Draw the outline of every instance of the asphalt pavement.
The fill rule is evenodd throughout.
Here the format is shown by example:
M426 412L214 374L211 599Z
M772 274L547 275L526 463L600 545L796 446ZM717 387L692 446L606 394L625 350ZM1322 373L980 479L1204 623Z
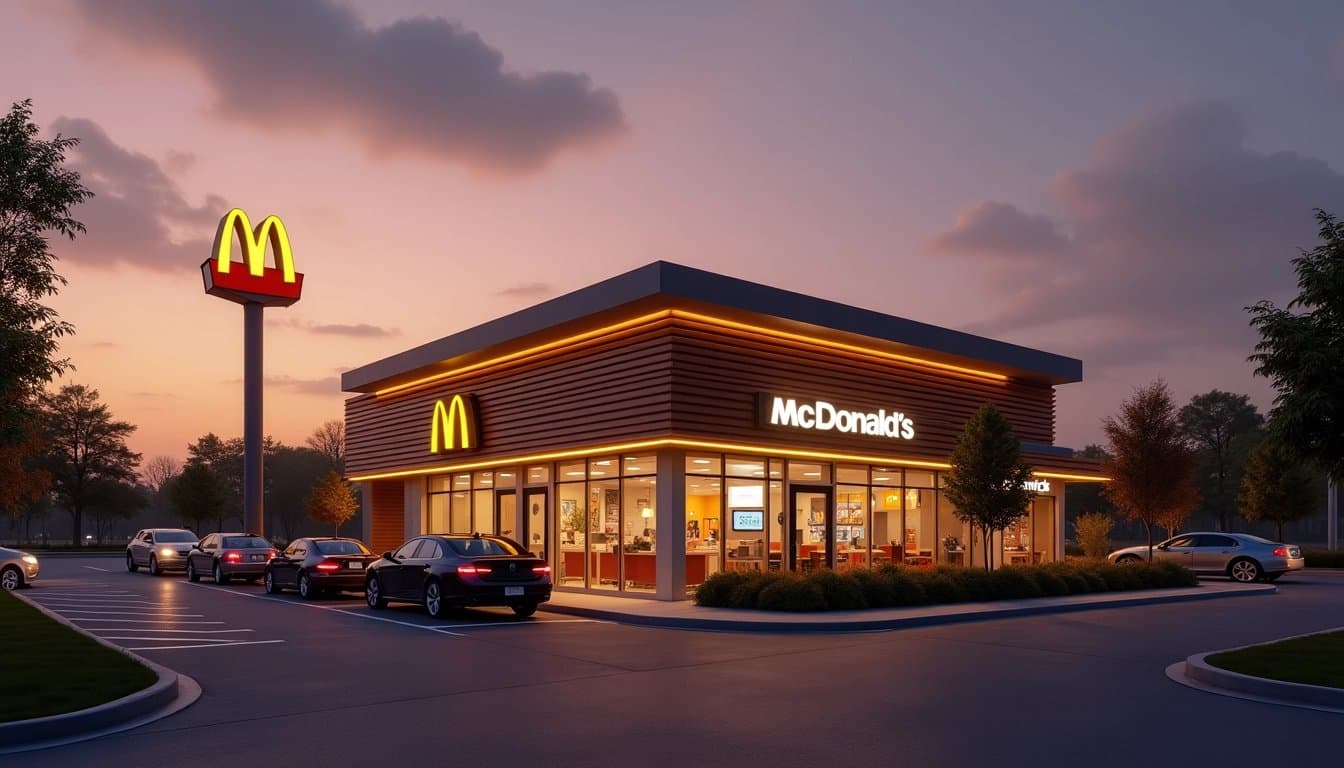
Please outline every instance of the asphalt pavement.
M127 574L116 559L45 559L42 579L25 594L107 639L198 680L204 696L186 711L132 732L23 755L23 766L226 766L296 760L314 764L442 765L464 760L559 766L878 765L1113 766L1269 762L1299 766L1338 766L1340 751L1331 734L1341 716L1209 695L1171 682L1163 668L1191 654L1344 625L1344 574L1312 571L1283 578L1277 595L1017 618L931 628L829 635L709 632L636 627L545 613L518 622L507 609L476 609L445 621L432 621L416 605L371 612L357 596L308 602L290 594L267 597L258 585L189 584L183 577Z

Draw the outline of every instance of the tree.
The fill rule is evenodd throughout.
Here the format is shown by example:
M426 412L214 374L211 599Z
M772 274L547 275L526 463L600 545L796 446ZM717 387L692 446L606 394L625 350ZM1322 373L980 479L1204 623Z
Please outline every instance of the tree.
M330 470L318 480L305 502L305 506L311 518L318 522L334 525L335 535L339 536L340 525L353 517L358 507L358 502L350 485L334 470Z
M1234 438L1261 427L1263 418L1247 396L1215 390L1194 396L1189 403L1181 408L1178 416L1183 434L1197 453L1199 486L1204 505L1217 518L1219 530L1228 531L1229 520L1234 510L1234 498L1241 467L1233 450Z
M1181 432L1177 411L1166 384L1160 380L1137 390L1121 407L1119 415L1105 419L1102 428L1110 443L1109 450L1113 458L1103 464L1104 471L1112 479L1105 487L1105 494L1127 518L1143 524L1151 561L1153 544L1152 525L1171 521L1176 515L1187 513L1198 504L1198 494L1194 484L1195 460Z
M179 474L181 467L176 459L168 456L159 455L146 460L142 465L140 473L142 482L149 491L154 509L160 512L165 510L167 505L166 488L173 478Z
M287 542L296 537L305 512L305 500L318 480L331 469L329 458L315 450L305 447L279 446L266 460L265 476L269 479L265 496L265 503L269 520L278 521Z
M1344 224L1319 208L1316 212L1321 243L1310 251L1303 251L1292 260L1300 293L1282 309L1266 299L1248 308L1252 318L1250 323L1262 337L1249 359L1256 364L1255 374L1268 377L1277 391L1270 417L1271 432L1293 452L1316 463L1335 482L1344 483L1344 372Z
M1099 512L1088 512L1078 516L1074 523L1076 538L1086 557L1098 560L1105 559L1111 548L1110 534L1113 527L1113 519L1110 515Z
M951 457L951 471L947 474L945 495L954 506L958 519L980 530L984 548L986 569L992 569L991 538L993 532L1001 530L1027 514L1033 494L1025 486L1031 474L1031 467L1020 460L1020 443L1007 419L991 404L986 403L968 420Z
M227 493L224 483L214 470L204 463L188 463L184 468L167 486L169 502L174 512L194 531L200 534L206 521L221 518L226 502Z
M1276 541L1283 541L1283 524L1309 516L1315 512L1317 499L1313 489L1315 479L1303 460L1282 443L1272 438L1263 441L1252 451L1243 476L1237 503L1243 517L1250 522L1263 521L1273 523L1276 529Z
M345 454L345 429L343 421L337 420L330 420L318 427L306 440L307 446L327 457L335 469L339 472L344 472Z
M98 501L100 492L107 489L107 482L133 483L140 455L130 450L125 441L136 428L131 424L113 419L107 406L99 401L99 391L77 384L62 386L56 394L44 396L43 407L48 444L48 466L57 500L70 512L73 526L72 535L76 547L81 544L83 511L89 505Z
M79 140L58 135L53 140L40 140L38 126L31 121L31 100L15 103L0 121L0 360L5 361L0 367L0 510L14 515L47 492L51 479L40 466L42 454L40 398L46 386L69 367L67 361L56 357L60 338L73 332L73 327L42 301L58 292L66 281L54 269L56 258L48 246L49 233L73 239L85 227L71 216L71 209L93 195L81 184L79 174L64 168L65 154Z
M117 520L129 520L140 510L148 506L148 488L117 480L98 479L91 483L90 503L88 508L94 523L95 540L100 544L111 536L113 526Z
M244 460L244 447L242 438L223 439L213 433L207 433L196 442L188 445L188 463L203 463L212 468L225 486L225 504L220 510L217 520L218 529L222 530L226 519L242 519L242 495ZM263 462L267 462L280 445L267 435L263 442ZM272 478L264 473L264 494L271 484Z

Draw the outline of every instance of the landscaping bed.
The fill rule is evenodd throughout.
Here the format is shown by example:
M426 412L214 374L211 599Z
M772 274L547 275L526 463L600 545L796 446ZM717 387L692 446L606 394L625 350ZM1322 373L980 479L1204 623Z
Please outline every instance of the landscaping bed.
M128 656L105 646L51 618L5 591L0 590L0 656L5 666L0 678L0 722L8 722L76 711L115 700L153 685L158 679L155 673Z
M819 571L804 576L785 572L725 572L712 575L696 589L695 602L700 606L796 612L874 609L952 603L989 601L1132 590L1197 586L1198 582L1191 570L1169 563L1146 563L1119 565L1095 562L1002 567L994 571L946 566L931 568L887 565L873 570Z
M1240 674L1288 682L1339 688L1344 688L1344 632L1332 632L1290 639L1207 656L1205 660L1208 664Z
M1303 554L1306 567L1313 568L1344 568L1344 551L1314 550L1303 549Z

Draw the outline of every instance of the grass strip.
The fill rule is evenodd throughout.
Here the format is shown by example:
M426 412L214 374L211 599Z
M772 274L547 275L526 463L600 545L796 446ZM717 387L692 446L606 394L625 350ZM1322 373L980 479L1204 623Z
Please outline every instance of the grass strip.
M1344 688L1344 631L1340 631L1297 638L1211 655L1206 658L1208 664L1237 673L1281 681L1337 688Z
M0 722L8 722L76 711L108 702L149 687L158 679L154 672L127 656L105 646L51 618L5 591L0 589L0 659L3 663L3 672L0 676Z

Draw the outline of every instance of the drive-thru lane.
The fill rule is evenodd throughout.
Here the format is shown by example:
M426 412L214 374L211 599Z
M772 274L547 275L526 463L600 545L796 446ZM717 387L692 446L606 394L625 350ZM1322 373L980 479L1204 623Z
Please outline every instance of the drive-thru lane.
M1163 667L1192 653L1344 625L1344 577L1313 572L1284 579L1278 595L1004 620L924 629L845 635L773 635L658 630L548 616L518 623L507 611L474 611L437 623L412 605L371 612L356 597L308 603L290 594L270 598L254 585L189 584L181 578L89 571L109 561L45 561L44 578L27 596L101 591L104 597L137 596L171 611L170 621L220 621L220 625L173 624L173 628L248 629L256 639L280 643L140 651L200 681L205 695L187 711L144 728L84 744L25 755L25 766L154 766L190 747L193 766L234 765L240 743L275 760L354 763L394 760L429 765L473 760L564 765L810 764L1053 765L1072 755L1092 766L1150 764L1157 753L1164 764L1278 762L1289 744L1295 766L1333 765L1338 754L1321 735L1339 723L1336 716L1212 696L1171 683ZM1265 738L1226 738L1233 734L1265 734Z

